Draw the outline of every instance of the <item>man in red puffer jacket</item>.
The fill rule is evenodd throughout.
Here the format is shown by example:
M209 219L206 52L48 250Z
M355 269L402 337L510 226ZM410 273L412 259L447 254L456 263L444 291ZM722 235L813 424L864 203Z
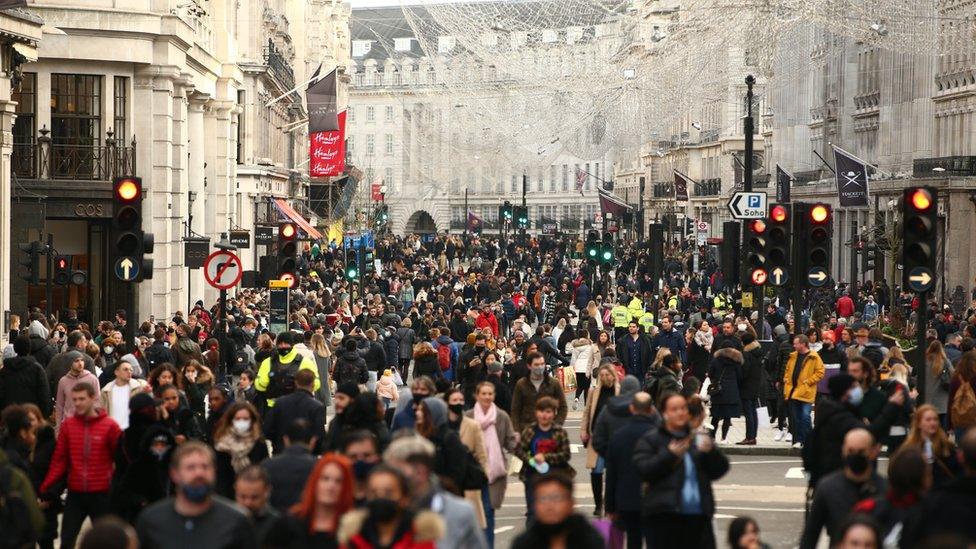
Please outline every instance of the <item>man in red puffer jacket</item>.
M39 490L42 499L49 503L59 496L63 479L67 475L68 494L66 500L62 522L61 547L75 547L76 539L86 516L94 520L110 512L109 492L114 469L113 457L122 432L118 424L102 409L96 409L96 388L85 381L75 385L71 390L71 398L74 405L74 415L62 421L53 457L46 477Z

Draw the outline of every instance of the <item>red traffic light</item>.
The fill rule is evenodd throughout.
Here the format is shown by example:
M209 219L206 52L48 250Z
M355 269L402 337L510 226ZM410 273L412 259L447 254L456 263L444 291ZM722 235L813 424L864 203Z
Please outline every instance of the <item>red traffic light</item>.
M63 257L61 257L57 259L57 263L56 268L59 269L64 269L68 268L67 259Z
M279 226L279 237L282 239L289 240L294 239L297 233L297 230L294 224L286 223Z
M931 193L925 189L917 189L911 192L911 205L918 211L925 211L932 207L933 202Z
M766 224L763 220L759 219L755 219L750 222L749 227L750 231L756 234L761 234L765 233L766 229Z
M751 274L751 282L755 285L759 286L765 284L768 278L768 272L764 269L754 269Z
M829 210L827 206L822 204L815 204L810 210L810 216L811 220L815 223L823 223L827 221L829 217Z
M788 213L787 208L781 205L776 205L771 209L770 214L770 219L777 223L782 223L786 221L788 217Z
M141 198L142 190L141 180L137 178L120 178L115 180L113 192L114 198L118 201L125 203L135 202Z

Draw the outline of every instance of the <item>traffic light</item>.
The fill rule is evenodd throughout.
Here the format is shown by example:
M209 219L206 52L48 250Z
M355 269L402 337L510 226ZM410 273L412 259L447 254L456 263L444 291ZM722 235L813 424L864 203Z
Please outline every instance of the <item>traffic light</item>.
M861 251L862 265L862 272L866 274L876 270L877 266L878 249L876 245L867 241Z
M19 260L19 264L25 267L24 273L20 274L21 278L31 284L40 284L39 274L40 256L43 251L43 244L37 240L26 244L19 244L18 247L26 256Z
M360 270L365 275L369 275L375 272L375 250L372 248L363 248L360 254L363 262Z
M745 246L747 255L747 279L754 285L763 285L768 278L767 262L768 258L768 225L766 219L752 219L747 224L747 229Z
M774 285L781 286L786 283L791 266L792 219L790 205L786 204L774 204L770 209L766 225L766 239L767 243L766 254L767 264L766 269L769 276Z
M589 260L598 260L601 250L600 244L598 240L599 236L597 231L588 231L587 238L585 245L585 258Z
M277 251L278 263L278 278L281 279L283 275L289 274L295 277L297 268L297 251L298 247L297 236L298 231L296 225L292 223L280 223L278 229L278 247Z
M832 209L830 205L821 203L796 203L794 207L795 225L795 247L797 251L795 261L795 277L798 283L803 283L810 287L822 287L830 277L831 242L832 234Z
M611 264L614 260L615 250L614 246L613 233L609 232L604 232L602 245L600 249L600 262L604 264Z
M142 230L142 211L143 189L141 178L135 177L120 177L113 180L113 255L116 261L116 269L123 281L136 282L153 278L153 259L145 257L152 254L154 247L154 234Z
M511 225L513 221L514 217L514 209L512 205L509 201L505 201L503 205L499 206L499 218L503 225Z
M903 247L903 285L915 292L926 292L934 286L935 255L937 248L938 220L937 193L932 187L909 187L904 190L903 207L904 220L902 229Z
M514 206L514 213L516 224L518 229L528 229L529 224L528 213L528 208L525 206Z
M344 272L345 278L349 281L356 281L359 279L360 267L359 249L347 249L345 253L345 263Z
M381 227L387 224L389 220L389 214L388 205L384 204L379 206L376 212L375 217L375 223L377 227Z
M64 287L70 283L71 275L70 268L71 262L69 256L56 256L54 260L54 270L53 283Z

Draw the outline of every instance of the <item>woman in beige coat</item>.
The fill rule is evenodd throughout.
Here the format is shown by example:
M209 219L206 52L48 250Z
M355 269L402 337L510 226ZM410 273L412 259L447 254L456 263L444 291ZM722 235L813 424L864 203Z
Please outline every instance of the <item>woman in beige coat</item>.
M598 455L590 443L591 433L597 418L611 397L618 395L620 389L615 370L611 364L604 364L597 370L597 383L590 390L586 398L581 431L582 443L587 446L587 468L591 469L591 486L593 493L595 505L594 516L602 516L603 508L603 483L604 461L603 457Z
M448 425L453 429L457 430L462 443L475 457L484 471L487 471L488 461L486 449L480 426L472 419L464 416L464 396L460 388L452 388L445 392L443 397L448 405ZM480 489L476 490L465 490L464 497L473 506L481 528L485 528L487 523Z
M495 404L495 385L489 381L483 381L477 385L475 392L476 402L474 408L465 412L465 416L472 419L481 429L486 448L488 465L485 470L489 483L487 490L487 496L483 495L483 502L487 521L486 534L491 543L494 532L494 514L502 505L507 487L509 455L515 451L519 441L519 435L515 432L509 415Z

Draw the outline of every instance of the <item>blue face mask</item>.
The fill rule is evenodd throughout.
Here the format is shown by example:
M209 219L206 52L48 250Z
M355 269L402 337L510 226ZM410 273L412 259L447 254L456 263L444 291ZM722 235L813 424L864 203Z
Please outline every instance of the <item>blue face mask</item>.
M848 400L850 404L856 407L862 403L864 396L863 390L860 385L855 385L850 391Z
M193 484L185 485L181 487L184 496L190 501L194 503L202 503L211 495L213 488L209 483L203 483L201 484Z

